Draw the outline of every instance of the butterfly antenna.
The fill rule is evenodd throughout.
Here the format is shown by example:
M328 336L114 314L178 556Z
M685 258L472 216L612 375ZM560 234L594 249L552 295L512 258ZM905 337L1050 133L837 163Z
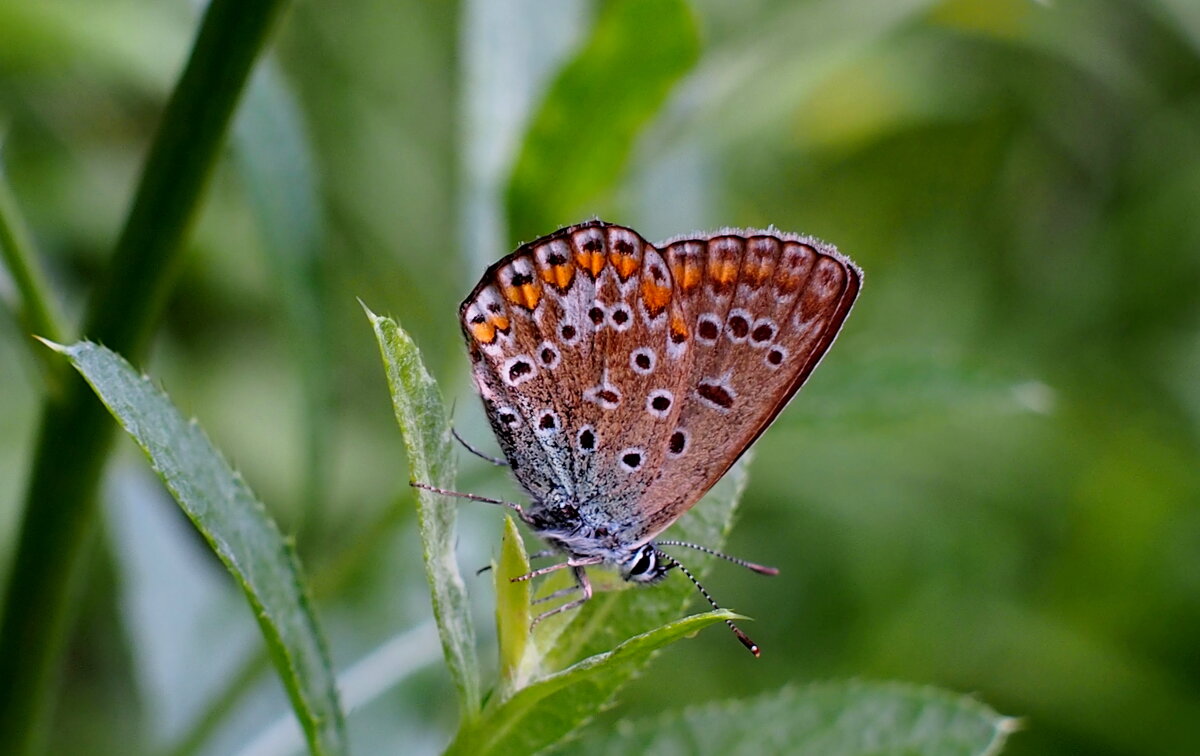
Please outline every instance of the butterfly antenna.
M712 555L741 566L763 575L774 576L779 574L778 568L762 565L738 558L710 548L693 543L671 540L656 541L658 545L677 546L691 548Z
M462 492L453 491L433 486L420 482L414 481L410 481L410 486L416 488L447 496L461 498L473 501L498 505L511 509L524 519L525 515L520 505L515 503L493 498Z
M702 595L715 610L720 610L721 608L691 572L677 560L656 548L655 553L662 559L670 565L676 567L692 582ZM732 620L726 619L726 623L737 638L756 658L760 656L760 649Z

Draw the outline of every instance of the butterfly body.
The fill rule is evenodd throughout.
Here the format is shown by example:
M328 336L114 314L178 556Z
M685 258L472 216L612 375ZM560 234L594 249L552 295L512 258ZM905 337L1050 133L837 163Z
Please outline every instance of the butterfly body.
M780 413L831 345L861 288L861 270L831 246L815 239L768 230L728 230L651 245L629 228L596 220L566 228L525 245L491 266L459 309L476 386L511 471L532 501L520 510L522 519L573 566L602 563L615 566L627 580L652 583L678 564L657 549L654 538L695 504Z

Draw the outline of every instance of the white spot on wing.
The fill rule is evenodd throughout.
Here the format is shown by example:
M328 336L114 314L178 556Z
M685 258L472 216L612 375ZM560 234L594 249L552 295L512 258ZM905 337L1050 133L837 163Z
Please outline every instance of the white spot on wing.
M555 369L560 363L561 359L561 355L557 347L552 343L548 341L544 341L537 347L537 353L538 359L543 368L549 370Z
M630 355L630 367L636 373L642 375L647 375L653 372L657 365L657 357L653 349L646 347L641 347L632 351Z
M663 418L668 417L674 404L674 397L673 393L665 389L657 389L647 394L646 407L646 411L654 417Z
M518 355L505 361L501 370L501 379L510 386L517 387L537 376L537 368L532 359L526 355Z
M704 313L698 318L694 336L697 342L709 346L714 345L722 330L722 325L718 317L712 313ZM709 324L714 335L710 338L704 334L705 328L705 324Z
M615 331L622 332L629 330L632 326L634 322L633 316L628 306L623 303L616 303L608 312L607 322Z
M621 399L621 394L615 385L609 382L606 373L600 384L584 391L584 399L594 403L607 410L611 410L615 409L620 405Z
M536 424L534 430L537 435L545 437L557 434L561 428L561 422L558 415L554 410L546 409L539 412L536 416Z
M618 465L626 472L632 473L641 468L645 460L644 450L637 447L629 447L622 450L618 456Z

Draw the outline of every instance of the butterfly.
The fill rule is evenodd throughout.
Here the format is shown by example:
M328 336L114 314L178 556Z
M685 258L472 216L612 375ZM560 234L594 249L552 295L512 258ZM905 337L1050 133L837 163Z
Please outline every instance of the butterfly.
M718 606L690 572L662 547L692 547L768 575L778 571L694 544L656 537L698 502L778 416L832 345L862 288L862 270L831 245L813 238L770 230L723 229L711 234L681 236L653 246L628 227L591 219L528 243L489 267L459 309L475 384L508 466L531 501L527 506L457 492L430 490L508 506L564 561L512 579L527 580L562 568L572 569L579 598L547 612L534 621L580 606L593 595L586 567L605 565L616 568L626 581L649 584L680 568L713 606ZM760 649L731 620L726 623L756 657Z

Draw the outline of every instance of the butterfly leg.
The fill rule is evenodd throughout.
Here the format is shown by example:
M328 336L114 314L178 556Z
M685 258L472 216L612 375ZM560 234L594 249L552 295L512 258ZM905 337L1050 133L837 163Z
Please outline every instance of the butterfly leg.
M544 549L529 555L527 559L532 560L546 558L557 555L559 552L549 549ZM492 565L488 564L478 569L475 574L478 576L492 569Z
M592 586L583 566L576 564L572 566L577 585L570 591L581 590L583 595L579 599L564 604L541 614L534 618L531 624L531 630L548 617L580 607L593 596Z
M574 593L580 590L581 586L577 581L574 585L554 591L546 595L532 600L530 604L539 604L554 600Z
M579 568L600 564L603 560L598 557L583 559L568 559L568 561L552 565L532 571L523 575L510 578L510 582L521 582L530 580L566 567Z
M508 467L507 461L501 458L489 455L477 449L469 443L460 435L456 429L452 428L451 431L455 439L468 451L474 455L496 466L503 467Z

